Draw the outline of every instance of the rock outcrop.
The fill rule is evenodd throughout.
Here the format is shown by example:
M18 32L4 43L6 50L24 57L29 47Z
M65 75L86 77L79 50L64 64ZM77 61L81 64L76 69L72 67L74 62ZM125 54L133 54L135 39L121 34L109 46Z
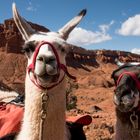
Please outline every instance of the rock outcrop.
M127 52L120 51L102 50L87 50L83 48L78 47L71 45L69 54L67 55L67 59L68 63L70 66L72 65L69 60L73 59L75 61L76 59L79 63L79 61L83 63L95 63L96 59L105 63L111 62L112 63L116 62L114 61L117 57L120 61L126 62L131 61L140 61L139 55L134 54ZM0 51L3 51L7 53L21 53L21 50L23 42L22 38L13 20L14 19L8 19L4 21L4 24L0 24ZM47 32L50 30L42 26L29 22L31 26L35 29L40 31Z
M133 54L129 52L106 50L87 50L83 48L71 45L69 53L66 57L66 61L68 66L68 70L69 70L71 74L77 77L77 82L75 83L68 79L69 83L67 93L72 96L73 104L70 106L76 108L71 110L67 111L68 115L73 115L86 113L91 115L93 118L93 123L85 129L86 135L88 140L100 140L98 139L107 140L111 140L113 136L114 132L115 115L114 106L112 99L113 92L114 88L114 83L111 78L111 74L113 70L117 68L115 61L116 58L123 62L136 61L140 62L140 55ZM17 29L12 19L4 20L4 24L0 24L0 85L0 89L5 89L9 90L13 89L20 93L24 93L24 84L26 69L26 60L25 56L21 52L23 41L20 34ZM38 30L48 32L49 30L42 26L36 24L30 23L32 27Z

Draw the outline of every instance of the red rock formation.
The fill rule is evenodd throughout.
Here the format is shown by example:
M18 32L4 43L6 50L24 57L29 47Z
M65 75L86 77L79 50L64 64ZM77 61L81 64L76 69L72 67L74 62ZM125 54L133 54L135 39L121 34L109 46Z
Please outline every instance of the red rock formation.
M86 113L90 114L94 118L92 124L85 129L88 140L99 139L112 139L112 134L113 136L114 131L113 127L115 120L114 108L112 100L112 94L114 89L114 85L113 81L110 76L113 70L118 67L115 64L115 59L118 58L121 62L136 61L140 61L140 55L133 54L128 52L107 50L88 50L78 47L71 45L70 50L66 58L67 65L70 72L77 77L77 83L73 87L74 83L68 90L75 98L76 95L76 109L70 110L68 114ZM18 91L18 92L23 93L24 91L24 81L26 69L26 61L25 56L21 53L21 49L23 41L20 34L17 29L12 19L8 19L10 20L5 20L4 24L0 24L0 86L1 82L7 85L11 88ZM42 26L36 24L30 23L32 27L38 30L43 31L50 31ZM95 112L94 108L95 105L99 107L103 111Z
M124 62L131 61L140 61L139 55L137 55L127 52L120 51L102 50L94 50L94 51L83 49L85 48L78 47L71 45L69 54L67 56L67 60L74 59L80 60L84 63L93 62L94 60L92 59L98 59L101 61L106 62L104 63L110 62L114 63L115 58L117 58L122 61ZM0 50L4 51L8 53L21 53L21 49L23 42L23 41L19 32L12 18L4 21L4 24L0 24ZM34 29L41 31L47 32L50 31L46 28L42 26L29 22Z

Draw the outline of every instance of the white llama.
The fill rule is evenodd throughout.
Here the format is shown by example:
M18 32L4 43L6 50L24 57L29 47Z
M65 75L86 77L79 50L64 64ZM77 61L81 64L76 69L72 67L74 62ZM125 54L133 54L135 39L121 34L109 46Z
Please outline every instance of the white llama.
M25 44L23 48L28 59L27 71L26 75L25 86L25 111L22 125L21 130L16 139L17 140L66 140L70 139L69 134L66 128L65 119L66 101L66 97L65 88L66 82L65 75L70 76L65 65L65 57L69 44L65 41L68 37L69 34L74 28L81 20L86 13L86 10L83 10L75 17L64 26L56 33L52 32L44 33L46 32L39 32L33 29L28 23L25 19L20 16L16 8L15 4L13 4L13 17L16 24L22 36L25 41ZM42 110L44 114L40 114ZM42 116L44 121L41 120Z

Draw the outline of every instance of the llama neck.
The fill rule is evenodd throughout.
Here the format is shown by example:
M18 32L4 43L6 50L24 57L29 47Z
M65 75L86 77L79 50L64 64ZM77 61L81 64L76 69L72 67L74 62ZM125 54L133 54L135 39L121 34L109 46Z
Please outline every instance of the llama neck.
M48 139L49 140L66 140L66 134L65 117L66 101L65 97L66 97L64 86L62 86L64 83L58 87L55 88L48 92L49 97L49 101L47 111L47 117L45 121L44 132L44 137L47 137ZM57 90L57 94L56 92Z
M47 93L49 97L49 99L47 105L47 116L44 123L43 132L43 140L56 140L54 139L61 140L66 140L65 135L66 130L65 123L65 106L66 102L65 97L65 79L60 85L52 89ZM41 120L40 115L41 117L41 90L36 87L30 80L28 76L26 76L26 84L27 82L25 89L26 89L25 104L25 111L23 120L23 124L21 130L21 132L18 137L18 140L24 140L28 138L28 140L39 140L40 124Z
M140 138L140 112L137 112L138 118L139 119L138 122L139 132L139 136L135 136L135 137L131 134L134 129L133 130L132 124L130 120L130 116L132 113L133 112L126 113L120 112L120 111L116 109L117 122L116 123L116 131L115 140L126 140L127 137L127 140L139 140Z

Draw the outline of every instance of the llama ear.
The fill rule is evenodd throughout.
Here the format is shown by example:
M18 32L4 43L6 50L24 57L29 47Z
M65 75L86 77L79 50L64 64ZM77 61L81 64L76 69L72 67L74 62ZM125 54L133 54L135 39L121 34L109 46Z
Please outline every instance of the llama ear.
M62 38L66 40L68 37L70 33L78 24L85 15L86 13L86 9L83 9L80 13L66 24L60 29L59 29L58 33L62 36Z
M28 40L31 35L35 33L35 31L27 22L27 21L20 16L17 10L16 5L14 2L12 6L13 16L14 20L16 25L20 32L22 36L25 41Z

